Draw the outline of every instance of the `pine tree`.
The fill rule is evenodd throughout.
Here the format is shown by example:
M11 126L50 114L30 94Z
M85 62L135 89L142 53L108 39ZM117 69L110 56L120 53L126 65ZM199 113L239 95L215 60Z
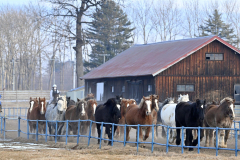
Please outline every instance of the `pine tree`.
M90 55L90 62L85 61L84 65L87 72L93 68L97 67L103 63L103 57L99 54L109 54L105 58L105 61L107 61L123 51L130 47L134 43L130 40L131 32L135 29L131 27L131 23L128 19L127 16L120 7L113 1L106 1L101 7L101 8L94 13L92 17L93 20L89 27L87 35L88 41L92 47L92 52Z
M239 41L239 40L235 34L234 35L234 31L231 27L230 29L230 25L223 22L221 19L222 14L219 13L217 9L215 9L213 15L209 15L209 19L204 22L204 25L200 25L199 29L201 30L201 35L199 35L200 37L203 36L216 35L223 39L227 42L235 46Z

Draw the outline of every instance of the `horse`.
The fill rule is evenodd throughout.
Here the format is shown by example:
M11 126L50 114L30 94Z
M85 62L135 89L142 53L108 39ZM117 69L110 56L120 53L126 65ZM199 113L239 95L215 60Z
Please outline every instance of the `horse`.
M181 102L178 104L177 105L175 111L175 115L176 127L183 127L181 126L188 127L202 127L203 125L204 116L204 112L206 101L207 100L201 100L197 99L196 102ZM192 129L186 129L186 136L185 145L188 146L196 146L198 143L198 136L197 139L193 140ZM177 129L177 135L176 144L179 145L180 145L181 140L180 137L180 129ZM202 139L204 135L204 130L201 130L200 133L200 139ZM193 148L189 148L189 151L193 151Z
M98 105L95 112L95 121L98 122L113 123L118 124L119 121L121 117L120 111L117 106L117 99L115 98L109 98L106 103ZM105 131L108 136L109 139L111 140L112 138L112 125L110 124L103 124L104 127L105 125ZM100 139L101 131L101 124L97 123L97 128L98 136ZM115 133L117 126L114 126L114 128L113 132ZM108 143L109 146L111 143L112 142L110 140ZM100 141L98 138L98 143L99 145Z
M129 125L139 125L137 124L144 125L152 125L153 119L152 111L154 110L152 103L152 96L146 97L143 96L139 105L139 106L133 104L128 107L125 117L125 123ZM144 139L144 142L149 136L149 132L150 134L151 127L141 126L139 132L139 136L141 143ZM131 127L127 127L126 130L126 139L128 142L130 138L129 134ZM142 131L143 129L146 130L144 138L143 137ZM137 127L133 127L131 128L137 129Z
M76 105L72 105L67 108L65 115L65 120L87 120L88 118L88 114L87 116L86 110L87 102L84 100L77 99L77 101ZM77 135L78 129L78 122L70 122L68 123L69 128L68 132L72 131L74 135ZM86 134L87 132L87 126L88 122L86 121L82 122L81 121L80 128L80 133L82 134Z
M154 138L156 139L157 136L156 135L157 125L156 127L157 121L158 114L157 116L157 114L159 110L159 99L158 101L159 97L158 95L149 95L152 96L152 102L153 108L154 108L156 109L152 111L153 117L153 124L156 126L154 130Z
M235 104L235 99L234 99L227 97L223 99L220 102L219 106L215 104L212 104L206 107L205 112L204 125L207 127L212 127L227 128L231 128L233 121L235 117L234 109L235 107L234 102ZM218 132L219 142L218 140L219 145L217 145L221 148L227 148L227 141L229 134L230 130L221 130ZM213 130L211 129L207 129L206 132L206 137L205 146L207 147L212 145ZM214 140L215 142L214 144L216 148L216 136Z
M75 105L77 103L69 97L66 97L67 103L67 107L69 107L71 105Z
M88 119L93 120L91 121L95 121L95 112L97 105L97 101L94 99L89 99L87 102L86 112L87 112ZM92 125L92 128L89 128L89 130L92 129L92 135L95 135L96 124L94 122ZM90 127L89 123L88 126Z
M28 118L30 121L29 121L30 131L32 134L36 129L36 121L31 121L32 120L46 120L45 116L46 110L46 100L44 96L44 98L40 98L40 96L38 102L36 98L34 101L34 105L31 112L29 114ZM39 133L45 133L46 126L44 121L38 121L38 129ZM34 135L33 136L34 138Z
M95 98L93 93L89 93L84 99L86 102L90 99L94 99Z
M166 125L172 127L176 127L175 116L176 103L174 103L174 98L170 98L167 104L165 104L162 108L160 116L161 120L163 125ZM174 129L170 129L169 135L169 143L174 143L174 142L176 138L176 130ZM187 93L187 95L181 95L181 93L177 101L178 103L183 102L187 102L189 101L189 97ZM165 132L163 133L166 133L167 132L167 128L165 127L163 127Z
M65 113L67 108L67 105L66 96L59 96L57 100L57 106L54 104L48 104L46 111L45 117L48 122L49 133L52 134L52 128L54 128L58 135L60 135L63 127L64 126L64 122L59 122L57 126L57 130L55 127L56 127L56 122L54 121L64 121L65 117Z

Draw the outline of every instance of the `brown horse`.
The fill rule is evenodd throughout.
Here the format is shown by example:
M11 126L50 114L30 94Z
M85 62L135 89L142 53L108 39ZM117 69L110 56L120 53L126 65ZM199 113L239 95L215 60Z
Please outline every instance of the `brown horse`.
M83 120L87 120L88 118L86 111L86 107L87 103L85 100L81 100L77 99L79 101L75 104L77 105L72 105L67 108L65 115L65 119L68 120L79 120L79 119ZM78 128L78 122L69 122L68 126L69 126L68 132L69 134L71 130L75 136L76 134L77 136ZM80 127L80 133L82 134L86 134L87 130L87 121L83 121L85 122L81 122Z
M152 98L152 102L153 108L156 108L152 111L153 117L153 124L156 125L157 123L157 116L159 115L157 115L159 108L158 104L159 102L158 98L159 100L159 96L157 95L150 95ZM154 132L154 137L156 140L157 135L156 137L156 133L157 127L155 127Z
M87 112L88 119L93 120L91 121L95 121L95 112L97 105L97 101L94 99L89 99L87 102L86 112ZM95 135L96 125L94 122L92 125L92 136L93 136ZM88 123L89 127L90 127L90 126ZM89 129L90 131L90 128Z
M28 116L27 116L29 120L47 120L45 119L46 107L46 100L44 96L44 98L40 98L40 96L38 102L37 99L34 99L34 105L31 112L30 111ZM44 134L46 130L46 125L44 121L39 121L38 124L38 131L39 133L43 133ZM31 133L35 132L36 128L36 123L38 122L34 121L29 121L30 131ZM34 135L33 136L34 138Z
M90 99L94 99L95 98L93 93L89 93L84 99L86 101L88 101Z
M128 107L132 101L131 101L128 99L123 98L121 101L120 105L120 109L121 117L118 124L125 124L125 115ZM122 126L117 126L116 135L118 137L119 137L124 134L124 131Z
M152 112L154 108L153 109L152 100L152 96L148 97L144 97L144 95L139 105L139 106L133 104L128 107L125 117L125 123L129 125L139 125L137 124L144 125L152 125L153 119ZM139 137L141 142L144 140L145 141L149 136L149 132L150 134L151 127L140 127L139 133ZM129 134L131 127L127 127L126 132L126 138L128 142L130 138L129 135ZM143 137L142 130L144 129L146 130L144 138ZM137 127L133 127L131 128L137 129ZM137 133L136 136L137 137ZM135 139L137 140L137 138Z
M219 106L214 104L207 106L206 110L205 111L204 125L207 127L212 127L227 128L231 128L233 121L235 117L234 110L235 104L234 106L235 101L234 99L227 97L220 101L220 103ZM218 135L219 139L218 144L219 142L219 147L223 148L227 148L227 141L229 134L230 130L223 130L219 130ZM213 130L211 129L206 129L206 137L205 146L207 147L212 145ZM216 136L214 140L216 142ZM214 143L215 146L217 144L215 143Z

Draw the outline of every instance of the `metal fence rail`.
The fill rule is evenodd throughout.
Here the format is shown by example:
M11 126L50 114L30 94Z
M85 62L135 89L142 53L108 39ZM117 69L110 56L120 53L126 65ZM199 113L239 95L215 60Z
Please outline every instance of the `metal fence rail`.
M155 151L154 150L154 146L157 145L166 146L166 153L168 153L170 147L177 147L181 148L181 152L184 153L184 148L196 148L199 154L201 149L211 149L216 150L216 157L219 150L227 150L234 151L237 157L239 149L238 148L238 139L240 128L240 121L234 121L234 128L202 127L175 127L175 128L163 125L157 124L159 125L127 125L117 124L111 123L97 122L90 120L74 120L58 121L36 120L30 120L26 119L26 112L23 108L20 112L20 109L14 112L5 108L5 115L7 112L8 116L2 116L0 117L1 121L1 134L3 134L5 140L6 132L17 132L18 137L20 137L20 134L25 134L29 140L29 135L35 135L37 142L40 135L45 137L46 143L49 136L55 136L55 143L57 143L58 137L65 137L66 141L65 142L67 145L69 137L77 137L77 144L79 144L79 138L84 137L88 139L88 145L90 145L91 139L99 139L100 143L98 144L100 149L102 145L102 140L111 141L111 145L113 146L114 142L118 142L123 143L124 147L128 143L135 143L137 147L137 153L140 144L151 144L151 152ZM155 142L154 138L151 139L151 142L140 142L139 137L139 133L140 127L144 126L151 127L152 131L152 137L154 137L154 131L156 126L162 126L167 128L167 133L166 144L160 143ZM219 148L218 143L218 132L221 130L231 130L233 133L235 141L235 145L234 149L232 148ZM206 147L200 146L200 129L214 129L216 132L216 147ZM114 126L124 126L124 139L125 140L121 141L114 139L114 132L112 132L112 139L107 139L103 138L103 124L108 124L112 125L112 131L114 130ZM82 135L80 132L80 128L81 122L86 122L90 122L90 129L93 124L101 124L101 132L100 137L91 136L91 129L87 135ZM184 146L184 136L185 136L184 129L198 129L198 146ZM181 132L182 133L181 138L181 145L173 145L169 144L170 129L182 129ZM126 127L137 127L137 142L130 141L126 141ZM68 124L72 122L78 122L78 130L77 135L68 135ZM6 130L6 120L16 120L18 128L17 130ZM66 135L58 135L57 132L58 123L60 123L63 122L66 124ZM56 122L55 130L55 134L48 134L48 122ZM46 126L45 134L40 134L38 130L38 126L39 122L44 122ZM36 122L36 133L30 133L29 128L29 122ZM22 129L21 125L21 121L27 123L27 130L25 133ZM236 126L238 123L238 129ZM18 115L17 119L16 115Z

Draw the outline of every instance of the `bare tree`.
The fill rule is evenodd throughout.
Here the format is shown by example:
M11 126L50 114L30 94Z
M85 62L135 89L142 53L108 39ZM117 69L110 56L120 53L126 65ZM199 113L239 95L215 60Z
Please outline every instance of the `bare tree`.
M82 46L84 46L85 42L83 38L83 25L90 22L86 19L90 14L90 10L94 8L96 8L105 0L77 0L73 1L65 0L44 0L42 1L48 2L53 5L52 6L52 12L49 12L47 16L54 17L62 17L62 21L56 25L59 31L57 34L67 37L70 33L71 36L67 38L70 38L76 41L76 47L75 45L74 49L76 52L76 64L77 82L77 86L82 86L84 82L79 79L79 78L83 76ZM66 35L62 35L62 33L67 33ZM64 32L61 31L64 30Z

